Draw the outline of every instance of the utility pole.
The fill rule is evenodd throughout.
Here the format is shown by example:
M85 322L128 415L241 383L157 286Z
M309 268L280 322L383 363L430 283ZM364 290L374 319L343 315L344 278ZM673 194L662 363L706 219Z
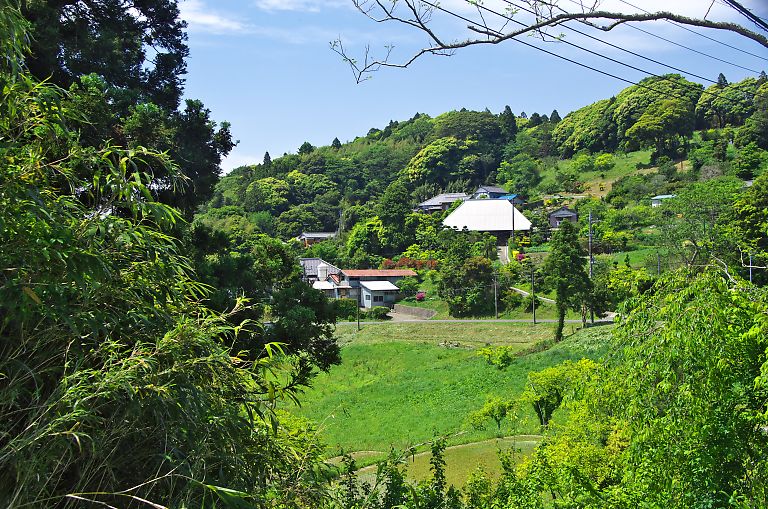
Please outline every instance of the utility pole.
M515 242L515 215L516 209L514 205L514 202L512 202L512 208L513 206L512 213L512 231L511 236L512 244L516 243Z
M358 287L357 303L356 312L357 325L357 329L358 333L361 329L360 324L360 309L361 295L361 291L362 287Z
M593 274L593 266L592 243L592 213L590 210L588 218L588 243L589 265L589 277L591 281Z
M592 211L590 211L588 219L589 223L588 227L589 235L588 239L589 259L589 278L591 282L593 278L593 263L592 242L593 238L592 227ZM590 302L590 315L591 323L594 324L594 308L592 302Z
M660 260L660 254L657 250L657 276L660 276L661 263Z
M753 257L751 253L750 252L749 259L749 280L751 284L753 281Z
M533 319L533 323L536 324L536 307L535 284L535 270L533 262L531 260L531 289L532 303Z
M498 312L498 298L497 283L498 283L496 270L495 272L494 270L494 301L495 315L495 319L499 319Z

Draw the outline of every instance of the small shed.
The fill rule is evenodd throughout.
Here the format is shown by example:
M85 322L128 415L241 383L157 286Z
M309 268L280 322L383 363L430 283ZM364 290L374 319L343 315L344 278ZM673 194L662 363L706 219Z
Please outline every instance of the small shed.
M666 195L658 195L651 198L651 206L655 208L661 206L662 202L665 200L670 199L675 197L677 195L668 194L664 194Z
M561 207L561 208L551 213L548 217L549 223L551 228L557 228L564 221L568 221L574 223L578 222L578 213L572 210L567 207Z
M362 296L361 303L364 308L371 308L375 306L385 306L392 307L399 292L399 287L388 281L360 281Z

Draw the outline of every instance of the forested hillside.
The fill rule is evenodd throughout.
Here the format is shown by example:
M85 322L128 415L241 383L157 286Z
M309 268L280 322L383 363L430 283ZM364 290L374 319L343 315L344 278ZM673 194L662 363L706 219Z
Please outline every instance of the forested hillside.
M748 181L765 168L768 143L764 135L768 116L768 79L765 74L730 85L722 74L719 83L706 89L677 75L648 78L610 98L594 103L560 118L558 111L515 115L508 107L499 114L464 110L445 113L434 118L419 113L404 121L395 121L343 145L337 138L329 146L315 147L305 142L296 153L273 158L266 154L263 163L237 168L216 186L211 200L197 214L195 224L233 237L262 234L287 241L305 231L339 232L337 239L314 246L305 254L319 256L333 263L359 267L378 267L386 258L434 259L440 251L439 218L411 212L416 204L442 192L471 192L482 184L497 184L534 204L547 203L547 207L525 207L537 230L546 235L546 210L567 202L562 195L591 196L594 200L579 200L572 204L578 211L593 211L607 221L595 228L605 251L626 250L627 246L643 247L643 229L654 224L649 198L658 194L673 194L693 183L731 176Z

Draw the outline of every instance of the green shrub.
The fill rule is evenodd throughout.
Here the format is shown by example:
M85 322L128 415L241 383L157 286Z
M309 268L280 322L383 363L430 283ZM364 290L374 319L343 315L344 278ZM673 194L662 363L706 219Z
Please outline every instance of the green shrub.
M391 318L388 315L390 308L383 306L376 306L367 310L363 313L366 320L387 320Z
M357 308L357 303L355 299L343 298L333 301L334 308L337 320L353 320L356 318Z

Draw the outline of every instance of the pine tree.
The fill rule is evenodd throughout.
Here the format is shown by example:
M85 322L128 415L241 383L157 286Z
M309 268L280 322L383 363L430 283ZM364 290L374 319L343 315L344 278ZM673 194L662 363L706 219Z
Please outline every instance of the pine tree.
M299 147L298 152L301 156L302 155L308 154L314 151L315 147L310 143L306 141Z
M718 77L717 78L717 86L720 88L724 88L728 86L728 82L726 78L723 73L719 73Z
M499 116L501 124L502 130L503 135L506 140L514 140L518 131L516 119L514 114L511 110L510 106L506 105L504 110Z
M337 150L341 148L341 146L342 146L340 141L336 136L333 140L331 145L332 147L333 148Z
M553 123L557 123L561 121L561 118L557 110L555 110L557 109L553 110L549 117L550 122Z
M541 116L536 112L534 112L530 117L527 126L530 127L535 127L541 124L542 122Z
M272 161L269 153L268 151L264 153L263 165L266 166L270 166Z

